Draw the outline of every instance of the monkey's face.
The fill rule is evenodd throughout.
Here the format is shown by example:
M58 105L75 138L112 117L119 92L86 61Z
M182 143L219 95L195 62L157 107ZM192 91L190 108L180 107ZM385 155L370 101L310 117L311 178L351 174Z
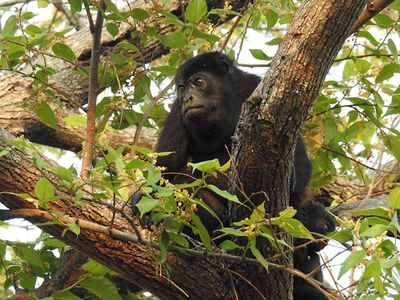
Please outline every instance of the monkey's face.
M248 92L249 87L242 84L240 77L243 75L240 70L235 67L233 62L227 56L217 52L211 52L206 54L195 57L187 61L179 67L175 76L177 91L177 95L176 104L182 118L183 124L190 138L198 142L196 147L203 147L212 152L220 147L233 135L240 112L242 103L245 98L242 92L246 90L246 94L250 94L253 87ZM259 82L258 77L255 81Z
M227 84L224 84L224 79L208 71L201 71L193 74L187 78L177 78L177 92L178 100L181 106L181 112L184 122L207 123L217 123L226 118L227 112L227 100L229 93L226 89Z

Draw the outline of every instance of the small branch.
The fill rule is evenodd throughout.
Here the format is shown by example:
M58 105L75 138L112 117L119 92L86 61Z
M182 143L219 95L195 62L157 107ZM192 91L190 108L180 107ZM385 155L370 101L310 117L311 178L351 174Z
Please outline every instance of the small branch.
M357 20L356 20L351 29L351 33L355 33L357 31L366 23L377 14L382 10L391 4L395 0L371 0L364 9Z
M92 40L91 65L89 81L88 109L87 114L87 122L86 135L82 158L82 166L81 177L85 179L89 177L92 159L93 157L94 141L96 129L95 121L96 117L96 101L99 88L98 79L98 70L100 59L101 38L104 18L100 7L97 14L96 22L94 26L92 34L93 38ZM88 16L89 20L91 19L89 14ZM87 5L85 1L85 8Z
M73 17L70 10L63 1L59 0L53 0L52 3L56 8L56 9L64 14L72 25L78 30L85 27L85 25L81 20L78 14L75 14Z
M0 3L0 7L6 7L18 4L26 4L35 0L9 0L7 1L2 1L4 2Z
M139 140L140 134L144 125L145 122L148 118L152 109L157 103L168 91L168 90L172 88L175 83L175 82L174 78L157 96L153 97L152 96L151 102L147 109L146 110L140 123L137 127L135 133L133 141L133 145L137 145Z

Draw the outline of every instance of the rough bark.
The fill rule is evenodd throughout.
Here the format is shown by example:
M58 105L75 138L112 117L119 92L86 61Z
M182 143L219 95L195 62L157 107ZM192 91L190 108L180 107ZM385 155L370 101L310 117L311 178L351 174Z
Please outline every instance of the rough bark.
M237 167L238 181L242 184L247 195L261 191L267 192L268 200L259 193L250 199L256 206L265 201L266 211L274 217L288 205L289 185L295 140L313 102L334 59L350 32L351 27L365 5L366 1L329 0L325 1L311 0L305 2L299 9L294 18L289 30L279 48L264 79L254 93L244 104L234 138L233 157L234 163ZM271 271L268 275L259 268L253 271L251 280L267 299L290 299L291 290L290 277L287 273ZM249 211L241 207L234 207L233 216L234 220L243 219L249 215ZM258 245L265 257L269 257L274 250L264 241L259 241ZM238 290L239 297L249 296L249 290L241 285ZM249 274L248 268L238 269L242 274ZM252 299L258 297L254 291L250 291Z
M168 254L168 262L172 268L173 274L169 281L165 276L158 276L160 271L155 259L160 251L147 247L139 243L132 243L114 239L110 236L82 229L79 237L70 232L63 235L64 226L52 225L54 226L41 226L42 229L77 249L83 253L116 271L135 285L150 291L164 299L188 299L182 291L187 293L193 299L222 299L229 298L229 287L224 272L219 269L217 264L201 259L173 254ZM114 223L110 224L112 217L112 211L103 205L93 203L79 204L74 201L74 197L59 184L57 178L51 173L43 169L39 170L33 166L32 157L22 151L15 149L7 155L0 157L0 190L4 193L0 194L0 202L10 209L23 208L33 208L33 205L29 202L4 192L17 193L25 193L30 195L34 198L34 185L42 176L47 178L57 187L57 195L61 199L50 203L50 209L75 218L89 221L134 234L132 227L121 215L117 214ZM7 141L10 137L4 130L0 130L0 149L4 149ZM36 218L28 218L33 223L44 223L46 219ZM91 191L87 190L87 195L89 199ZM117 207L121 207L124 203L117 203ZM108 204L114 203L109 199Z
M0 127L8 130L8 132L16 136L24 135L28 139L34 142L76 152L80 151L85 135L85 126L80 126L70 127L62 119L73 114L79 114L78 106L69 105L75 103L67 101L67 98L61 95L61 99L66 99L64 103L56 103L50 99L42 97L41 99L49 103L53 108L57 122L57 128L52 128L41 122L34 111L25 107L31 102L30 98L33 91L31 85L31 79L18 76L9 76L2 78L0 84ZM123 144L132 144L136 129L135 125L123 130L103 132L104 138L107 139L112 146L117 146ZM143 128L139 139L138 144L145 147L152 148L156 140L155 130L148 128Z

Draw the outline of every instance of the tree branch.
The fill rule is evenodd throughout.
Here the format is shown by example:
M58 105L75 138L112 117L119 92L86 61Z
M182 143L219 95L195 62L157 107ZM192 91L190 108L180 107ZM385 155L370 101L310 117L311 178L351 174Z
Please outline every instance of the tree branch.
M355 33L357 31L366 23L371 19L377 14L392 3L395 0L370 0L362 12L359 17L354 23L351 29L351 33Z

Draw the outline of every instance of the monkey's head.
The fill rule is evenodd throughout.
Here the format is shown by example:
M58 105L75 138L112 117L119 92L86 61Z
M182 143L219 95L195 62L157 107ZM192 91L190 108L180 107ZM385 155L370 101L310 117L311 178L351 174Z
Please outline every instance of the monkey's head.
M236 85L235 73L241 72L227 56L218 52L210 52L193 58L185 62L178 70L175 78L176 82L177 100L181 109L181 114L186 128L193 134L199 134L199 129L203 135L211 135L218 134L220 138L232 135L239 115L243 99L238 99L235 93Z

